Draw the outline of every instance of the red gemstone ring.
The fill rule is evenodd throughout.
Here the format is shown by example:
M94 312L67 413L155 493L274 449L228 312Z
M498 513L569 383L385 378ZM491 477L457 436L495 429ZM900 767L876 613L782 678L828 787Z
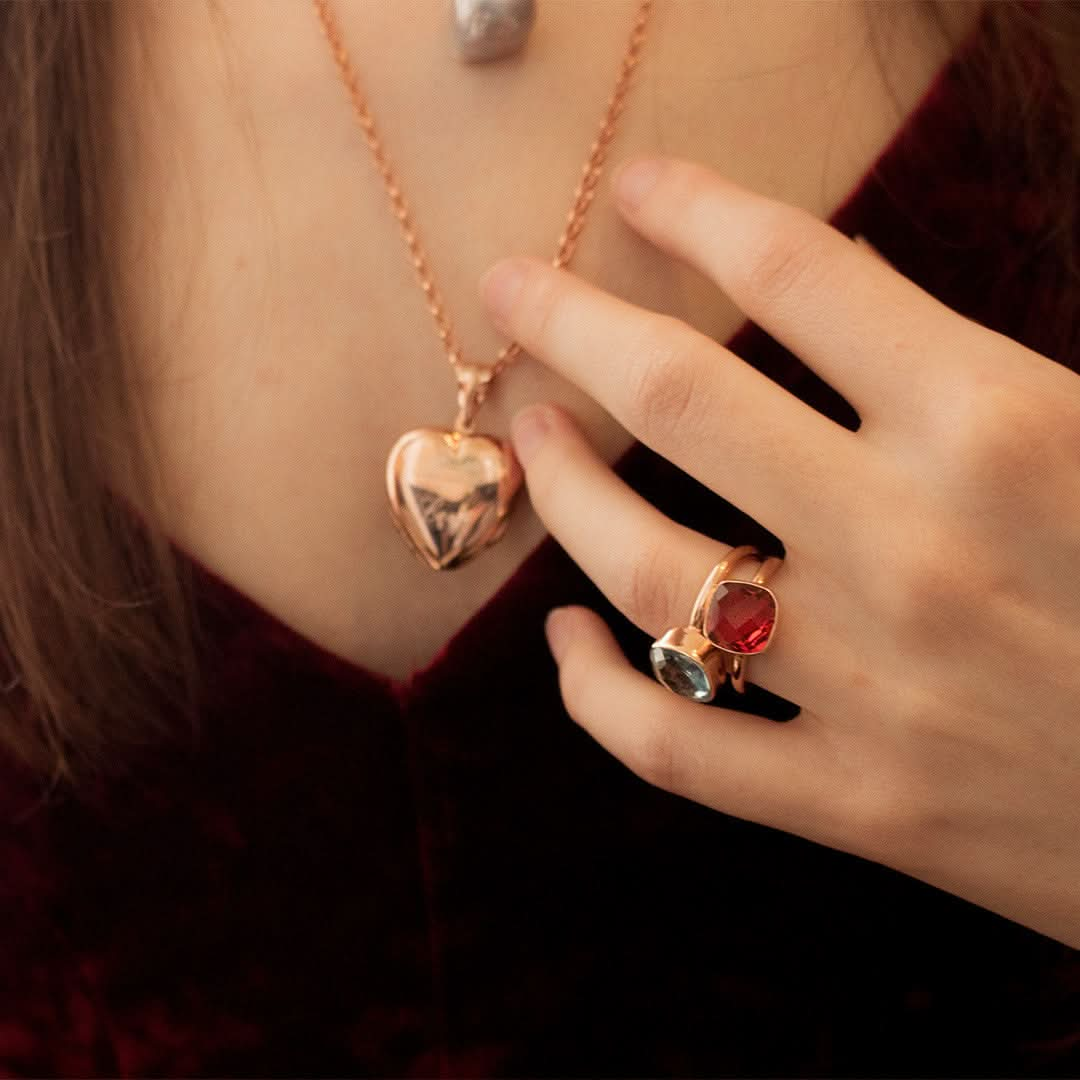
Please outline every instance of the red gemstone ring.
M776 555L765 559L751 581L729 579L718 582L712 594L705 617L704 629L711 642L724 653L724 665L736 692L745 693L746 658L765 650L771 642L777 620L778 602L774 593L763 584L783 560Z
M745 557L763 558L754 545L742 545L732 549L712 570L699 591L688 625L671 628L651 644L650 657L654 674L659 682L672 692L703 703L711 701L730 673L737 691L744 692L745 658L766 648L776 627L777 597L762 583L783 560L775 556L764 559L753 581L734 580L729 575Z

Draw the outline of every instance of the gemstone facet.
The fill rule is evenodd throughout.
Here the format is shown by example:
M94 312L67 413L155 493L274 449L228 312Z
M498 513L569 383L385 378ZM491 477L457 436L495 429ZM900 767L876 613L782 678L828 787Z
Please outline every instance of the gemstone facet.
M705 618L704 628L707 635L715 644L726 650L743 654L752 654L764 651L775 628L777 609L775 597L767 587L751 582L730 580L719 583L712 597Z
M701 664L688 655L675 649L655 644L650 649L650 657L655 675L664 686L676 693L700 701L709 700L713 695L713 690L708 673Z

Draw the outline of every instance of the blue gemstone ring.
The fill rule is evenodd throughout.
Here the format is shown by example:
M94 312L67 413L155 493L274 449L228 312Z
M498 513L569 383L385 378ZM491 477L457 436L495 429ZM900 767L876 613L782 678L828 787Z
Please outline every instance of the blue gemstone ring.
M672 692L699 702L710 702L727 677L724 653L695 627L673 627L651 645L650 654L653 671L659 682Z
M734 687L740 692L744 691L745 654L763 651L771 638L776 620L776 597L760 583L782 560L774 555L765 559L754 545L742 545L732 549L712 570L699 591L688 625L673 627L652 643L650 650L652 669L657 680L670 691L701 703L710 702L731 673ZM765 609L755 626L765 629L756 636L750 647L740 641L727 640L723 646L709 635L706 622L715 607L714 598L732 591L721 587L734 585L730 573L747 556L762 559L762 564L754 578L754 600L759 611Z

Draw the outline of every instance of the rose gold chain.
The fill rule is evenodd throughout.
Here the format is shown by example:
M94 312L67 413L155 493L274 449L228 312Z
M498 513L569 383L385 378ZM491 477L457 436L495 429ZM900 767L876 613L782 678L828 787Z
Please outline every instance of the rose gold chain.
M461 380L463 362L441 297L435 284L404 197L378 136L349 57L342 43L340 31L326 0L312 0L323 30L386 188L412 258L413 264L450 363ZM584 224L586 212L594 196L607 147L615 131L615 121L621 111L631 72L638 61L653 0L641 0L617 81L598 134L592 144L552 265L562 267L569 262ZM518 343L512 342L501 349L494 363L475 373L486 387L521 352Z

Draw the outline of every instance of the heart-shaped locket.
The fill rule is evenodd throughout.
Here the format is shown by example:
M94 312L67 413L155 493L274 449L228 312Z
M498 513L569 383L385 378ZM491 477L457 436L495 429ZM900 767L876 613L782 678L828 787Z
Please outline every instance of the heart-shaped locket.
M521 486L524 475L511 447L506 442L490 436L422 427L406 433L397 440L389 454L386 471L388 492L394 521L412 548L432 569L448 569L461 565L504 535L512 503Z

